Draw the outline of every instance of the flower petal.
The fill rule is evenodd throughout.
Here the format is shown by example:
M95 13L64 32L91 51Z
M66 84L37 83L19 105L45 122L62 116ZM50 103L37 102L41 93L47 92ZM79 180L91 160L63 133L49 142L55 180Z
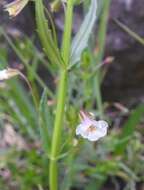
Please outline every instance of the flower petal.
M97 132L89 133L88 139L91 140L95 140L96 138L96 140L100 138L101 137L101 133L96 131Z
M108 127L108 123L107 122L103 120L99 120L98 123L99 128L103 129L101 128L107 128Z
M76 129L76 135L81 135L82 137L87 139L91 141L96 141L101 138L105 136L107 133L108 123L106 121L102 120L97 121L92 118L87 114L87 115L83 112L81 112L81 123Z
M96 130L89 133L88 138L88 140L93 141L95 141L99 139L100 138L104 137L107 133L107 128L108 126L107 122L106 122L102 120L101 120L97 122Z
M85 134L90 125L90 124L86 122L87 123L83 122L81 124L77 126L76 131L76 135L82 135L87 136Z
M81 124L77 126L76 131L76 135L80 135L81 134L83 125Z

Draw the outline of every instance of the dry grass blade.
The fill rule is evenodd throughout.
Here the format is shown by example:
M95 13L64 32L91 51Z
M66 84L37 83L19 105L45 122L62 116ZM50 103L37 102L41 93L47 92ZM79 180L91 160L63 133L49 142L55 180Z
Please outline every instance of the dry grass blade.
M144 38L140 37L139 35L134 32L124 24L118 20L117 19L113 19L116 24L124 31L127 33L134 39L142 45L144 46Z

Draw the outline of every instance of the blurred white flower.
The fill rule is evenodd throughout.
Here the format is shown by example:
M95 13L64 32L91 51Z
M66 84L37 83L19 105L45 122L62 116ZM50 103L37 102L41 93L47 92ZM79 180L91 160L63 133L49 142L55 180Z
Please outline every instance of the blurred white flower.
M80 112L81 122L77 127L76 130L76 135L81 135L82 137L87 139L91 141L96 141L101 138L105 136L107 133L108 123L106 121L102 120L97 121L93 119L90 115L87 114L82 111Z
M9 16L14 17L18 15L26 5L27 4L29 0L14 0L13 2L9 3L4 6L5 10L8 11L9 15Z
M17 69L7 68L8 69L0 70L0 80L6 80L10 78L19 74L19 71Z

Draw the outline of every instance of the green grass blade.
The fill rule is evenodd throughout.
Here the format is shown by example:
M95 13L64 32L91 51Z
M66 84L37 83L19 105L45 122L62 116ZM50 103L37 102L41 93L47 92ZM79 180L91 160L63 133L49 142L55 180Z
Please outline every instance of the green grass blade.
M142 117L143 115L144 117L144 104L143 104L139 106L132 112L132 113L125 125L123 126L122 131L122 132L119 138L122 140L122 139L126 139L123 141L121 142L123 143L118 144L116 147L115 153L118 154L122 154L125 150L130 136L132 136L135 130L137 125L139 124L140 120Z
M50 113L50 110L47 103L47 93L45 89L44 91L41 98L39 108L39 121L40 133L42 141L42 144L44 149L47 154L51 153L50 152L51 138L50 139L51 134L52 124L52 117Z

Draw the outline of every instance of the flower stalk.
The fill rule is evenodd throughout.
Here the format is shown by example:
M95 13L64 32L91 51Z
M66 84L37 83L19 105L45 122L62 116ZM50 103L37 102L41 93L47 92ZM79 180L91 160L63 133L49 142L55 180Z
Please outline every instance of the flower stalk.
M104 53L104 49L106 38L107 25L108 19L109 10L110 6L111 0L106 0L104 3L102 13L99 27L98 38L98 48L99 50L97 55L96 56L96 63L97 65L102 62L103 57ZM98 70L95 77L94 78L94 84L95 94L97 105L99 112L100 117L101 119L104 118L104 112L102 102L101 89L100 91L101 83L101 78L100 76L101 72L102 71Z
M64 110L66 99L67 86L68 70L67 68L69 63L70 55L71 34L72 27L73 13L73 0L68 0L67 3L66 13L65 18L65 25L63 38L62 49L62 55L64 63L64 67L61 67L60 74L60 78L58 87L57 104L56 114L54 126L52 141L51 154L50 164L49 169L49 186L50 190L57 190L58 188L58 172L57 159L59 155L59 151L61 143L61 133L63 124Z

